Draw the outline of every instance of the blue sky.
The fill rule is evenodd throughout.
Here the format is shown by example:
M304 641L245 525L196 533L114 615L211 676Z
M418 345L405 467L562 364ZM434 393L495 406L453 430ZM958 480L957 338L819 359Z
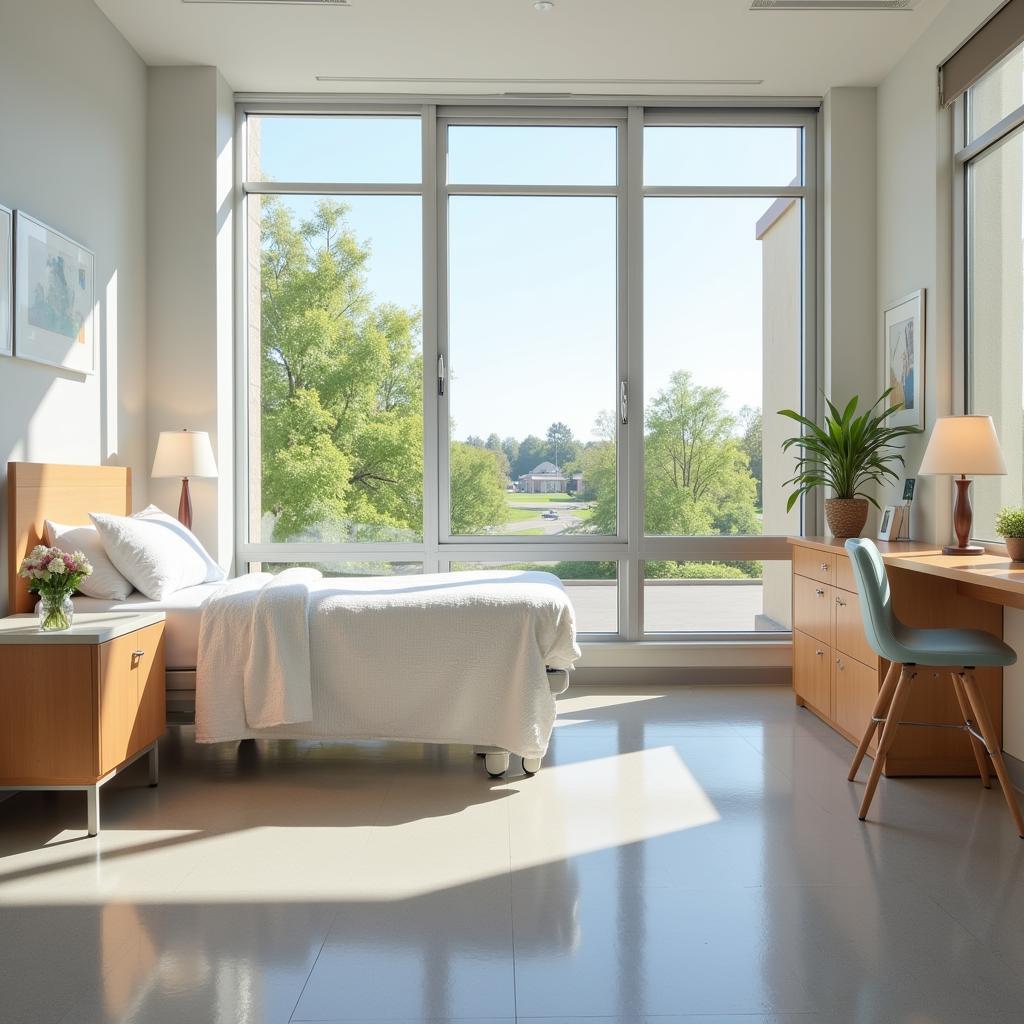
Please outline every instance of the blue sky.
M542 434L555 419L567 422L579 438L590 439L597 414L615 406L618 376L615 364L616 310L616 200L608 197L459 197L450 200L449 220L451 413L457 436ZM644 384L649 397L678 369L689 369L698 383L725 388L731 408L761 404L761 244L755 238L755 223L772 201L765 199L648 198L645 202ZM418 181L420 170L419 120L412 118L265 118L261 129L264 175L275 180L397 182ZM615 130L610 128L456 127L449 129L449 180L459 183L607 184L615 179ZM645 134L645 178L648 184L789 185L796 170L796 137L791 129L647 128ZM373 249L367 281L378 300L419 307L422 303L421 211L419 197L346 196L352 230ZM287 203L301 215L316 199L293 196Z

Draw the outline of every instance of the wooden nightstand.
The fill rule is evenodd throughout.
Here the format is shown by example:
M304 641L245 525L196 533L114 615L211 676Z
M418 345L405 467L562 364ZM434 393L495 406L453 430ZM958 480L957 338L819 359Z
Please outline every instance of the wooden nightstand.
M137 758L149 754L150 786L158 783L157 739L166 731L164 613L76 613L70 631L41 633L34 615L16 615L0 619L0 790L73 789L87 792L89 836L99 834L99 788Z

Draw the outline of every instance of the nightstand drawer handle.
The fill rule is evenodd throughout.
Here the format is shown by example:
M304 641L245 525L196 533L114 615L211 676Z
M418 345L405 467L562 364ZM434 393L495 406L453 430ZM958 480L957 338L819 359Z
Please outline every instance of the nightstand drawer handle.
M132 652L134 657L139 658L144 657L146 652L143 650L136 650Z
M823 561L820 565L820 571L824 572L828 572L830 568L829 563Z
M816 588L815 592L817 596L824 596L825 592L824 590L820 588Z

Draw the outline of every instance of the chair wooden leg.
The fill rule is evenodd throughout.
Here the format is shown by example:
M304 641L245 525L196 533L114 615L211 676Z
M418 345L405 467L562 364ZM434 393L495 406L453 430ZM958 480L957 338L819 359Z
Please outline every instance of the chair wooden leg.
M872 716L868 723L855 755L848 774L848 781L854 780L876 730L882 724L874 720L878 718L884 718L888 712L899 678L900 667L898 663L891 662L872 711Z
M985 788L991 789L991 781L988 761L984 745L977 738L974 734L969 732L972 749L982 783ZM951 671L953 686L962 714L965 724L977 728L959 674Z
M962 678L963 686L981 732L987 749L1019 836L1024 839L1024 823L1018 803L1007 772L998 737L981 691L972 672L965 672Z
M901 670L888 712L858 815L860 820L865 820L877 786L886 754L894 742L904 708L910 695L911 686L916 674L916 668L904 665Z

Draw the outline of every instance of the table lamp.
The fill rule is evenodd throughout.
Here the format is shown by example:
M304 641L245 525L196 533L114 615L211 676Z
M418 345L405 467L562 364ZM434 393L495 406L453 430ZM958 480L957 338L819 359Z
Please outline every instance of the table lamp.
M992 418L985 415L962 415L937 418L919 470L920 475L954 475L957 490L954 508L954 528L957 544L944 547L943 553L949 555L976 555L984 553L984 547L969 544L972 528L973 512L969 495L970 481L966 475L1006 475L1007 469Z
M189 488L189 477L214 478L218 475L209 433L184 429L177 431L160 431L152 472L154 478L182 477L182 485L178 511L178 520L190 530L192 525L192 506Z

